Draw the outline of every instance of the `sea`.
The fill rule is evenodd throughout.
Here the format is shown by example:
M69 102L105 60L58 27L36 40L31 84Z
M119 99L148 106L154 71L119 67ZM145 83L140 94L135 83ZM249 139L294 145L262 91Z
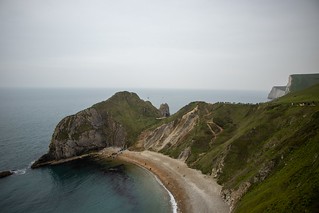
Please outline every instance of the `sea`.
M168 103L172 114L192 101L203 101L211 103L220 102L249 103L267 102L267 91L215 90L151 89L112 89L106 88L92 89L32 88L0 88L0 171L14 170L14 175L0 179L0 213L73 213L140 212L154 212L163 213L174 211L173 202L169 193L156 177L147 170L131 164L115 161L100 161L90 158L78 160L55 166L49 166L37 169L30 169L31 164L42 155L46 153L55 127L61 119L68 115L74 114L112 96L116 92L125 90L135 92L144 100L152 102L157 109L161 103ZM109 169L120 165L120 170Z

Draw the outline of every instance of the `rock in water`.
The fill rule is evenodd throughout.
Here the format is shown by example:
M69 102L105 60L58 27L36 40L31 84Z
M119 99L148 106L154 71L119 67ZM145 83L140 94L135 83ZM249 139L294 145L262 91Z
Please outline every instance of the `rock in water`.
M1 171L0 174L0 178L3 178L11 175L14 173L11 171Z

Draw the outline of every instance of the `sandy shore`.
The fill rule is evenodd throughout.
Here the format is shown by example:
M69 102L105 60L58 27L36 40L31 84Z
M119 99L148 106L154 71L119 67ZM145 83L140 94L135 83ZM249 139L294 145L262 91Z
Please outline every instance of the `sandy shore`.
M221 186L216 183L210 176L207 176L196 170L188 168L186 164L183 162L155 152L147 151L139 152L125 151L118 155L117 154L117 159L136 164L149 170L158 177L161 181L174 196L177 203L179 212L198 212L205 213L203 212L217 213L230 212L229 206L223 201L220 195ZM109 152L102 152L101 156L110 157Z

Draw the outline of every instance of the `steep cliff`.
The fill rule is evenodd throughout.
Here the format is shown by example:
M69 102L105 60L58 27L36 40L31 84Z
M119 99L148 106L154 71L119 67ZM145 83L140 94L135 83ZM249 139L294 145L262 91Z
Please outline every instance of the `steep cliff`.
M315 85L319 83L319 73L314 73L316 74L294 74L289 76L287 86L274 86L270 92L268 96L268 99L276 99L283 96L288 94L291 92L295 92L300 91Z
M290 92L294 92L303 90L317 84L319 84L319 73L315 73L317 74L294 74L289 76L288 83L286 89L286 94L288 94Z
M138 143L142 143L145 149L156 151L161 151L164 147L168 148L177 144L183 142L182 139L193 130L194 126L196 125L199 118L197 114L198 107L195 107L194 109L184 115L179 119L163 124L155 129L150 131L148 131L141 136Z
M274 86L268 95L268 99L276 99L285 95L286 93L286 86Z
M99 150L111 146L115 146L120 147L129 146L134 142L141 131L159 121L155 119L160 116L160 111L155 108L150 102L146 102L140 99L135 93L123 92L119 92L106 101L96 104L91 107L76 114L62 119L56 127L53 133L48 153L41 157L33 166L33 168L49 162L73 157L90 152L90 151Z

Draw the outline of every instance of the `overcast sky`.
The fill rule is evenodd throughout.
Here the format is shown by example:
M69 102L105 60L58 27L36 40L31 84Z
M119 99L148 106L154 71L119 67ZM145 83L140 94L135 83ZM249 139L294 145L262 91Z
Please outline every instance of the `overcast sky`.
M216 89L270 90L273 85L285 85L288 80L288 75L296 73L319 73L319 0L239 0L233 1L191 0L86 0L0 0L0 87L98 87L133 88L169 88Z

